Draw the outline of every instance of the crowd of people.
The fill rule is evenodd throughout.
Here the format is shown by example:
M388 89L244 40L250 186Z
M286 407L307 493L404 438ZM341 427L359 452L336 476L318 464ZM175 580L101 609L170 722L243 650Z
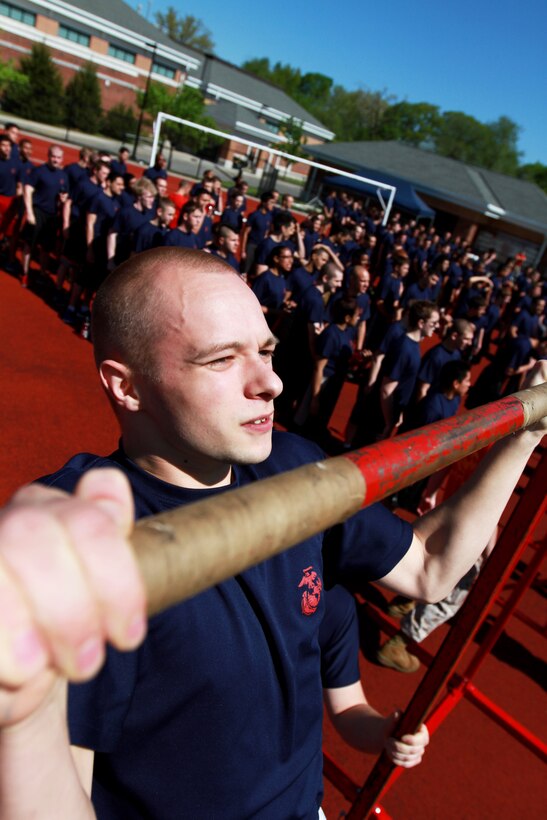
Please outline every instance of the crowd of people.
M411 524L375 503L337 526L146 621L144 589L127 540L134 518L191 503L325 457L316 442L325 440L329 418L346 376L359 381L359 395L345 434L348 447L455 413L469 386L469 363L486 353L494 329L502 350L529 347L524 359L502 378L521 376L544 351L545 282L515 259L498 266L493 253L476 259L462 240L430 231L396 215L384 227L380 214L343 194L326 196L324 211L299 222L290 199L268 191L250 213L245 183L237 182L225 195L212 173L169 196L163 157L137 181L128 174L124 148L116 159L81 151L79 162L63 168L63 149L52 144L46 164L20 172L13 130L5 129L0 176L5 265L25 285L48 290L64 322L85 324L91 306L91 334L100 378L121 429L120 447L108 457L78 454L57 472L21 491L0 514L0 576L5 606L0 607L0 814L16 818L34 815L110 818L316 818L322 816L321 691L336 728L349 743L365 751L387 751L394 762L408 767L420 762L428 737L426 728L395 741L396 713L385 718L369 707L360 682L355 604L346 589L370 579L411 600L433 602L446 598L479 560L524 466L545 432L544 422L494 446L448 507L433 505ZM441 331L440 343L421 359L420 341ZM306 436L273 430L275 418ZM40 269L30 265L36 249L40 250Z

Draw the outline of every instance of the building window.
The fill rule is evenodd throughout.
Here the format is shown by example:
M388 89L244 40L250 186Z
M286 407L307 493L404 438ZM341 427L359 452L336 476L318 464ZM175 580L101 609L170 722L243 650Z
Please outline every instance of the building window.
M83 34L76 30L67 27L63 25L60 25L58 31L58 35L63 38L79 44L86 47L89 47L90 41L90 36Z
M7 3L0 1L0 15L7 16L19 22L21 22L34 27L36 23L36 15L32 13Z
M170 79L175 79L175 69L174 69L162 64L154 62L152 70L155 74L163 76Z
M135 63L136 56L135 53L127 51L117 46L109 45L108 50L108 55L117 59L133 64Z

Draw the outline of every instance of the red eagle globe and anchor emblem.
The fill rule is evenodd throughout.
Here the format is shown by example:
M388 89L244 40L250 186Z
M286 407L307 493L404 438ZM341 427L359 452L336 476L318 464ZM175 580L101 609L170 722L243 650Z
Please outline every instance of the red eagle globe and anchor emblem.
M301 609L303 615L308 616L313 615L316 611L320 601L323 584L321 579L318 574L314 569L312 565L303 570L303 576L298 586L299 589L304 588L301 600Z

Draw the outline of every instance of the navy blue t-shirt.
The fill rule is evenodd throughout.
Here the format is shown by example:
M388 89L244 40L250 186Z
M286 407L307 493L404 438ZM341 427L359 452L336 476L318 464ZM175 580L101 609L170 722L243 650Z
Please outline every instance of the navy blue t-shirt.
M286 281L284 276L274 274L271 270L267 270L257 276L252 285L252 289L261 305L275 310L281 308L283 304L286 288Z
M382 377L398 383L393 393L397 404L400 409L407 407L411 399L420 365L420 350L419 343L405 334L395 343L389 349L384 360L381 373Z
M57 198L60 192L68 192L68 182L66 173L63 169L55 168L51 168L47 163L34 168L28 178L27 184L34 188L32 200L33 200L33 205L45 213L51 215L55 214L57 209Z
M252 244L257 245L263 240L271 227L273 217L271 212L263 212L260 208L256 210L249 216L247 224L249 231L248 242Z
M192 249L199 249L197 234L190 232L183 231L178 228L174 228L167 233L164 244L167 246L180 247Z
M19 180L19 161L11 157L7 159L0 159L0 195L7 197L13 197L16 193L17 183Z
M427 351L421 361L418 377L421 381L435 388L441 371L444 365L450 361L456 361L461 359L461 354L459 350L450 351L441 343Z
M350 685L360 680L359 661L359 628L354 597L343 586L337 585L325 592L325 611L319 632L319 640L321 652L321 675L323 688L338 688Z
M99 820L198 818L278 820L288 818L316 819L322 796L321 718L322 710L318 632L324 609L323 591L339 580L377 579L388 573L409 549L413 529L381 505L373 505L344 522L249 570L150 619L147 639L136 652L109 651L106 666L92 682L69 687L69 720L71 743L96 750L92 797ZM83 454L75 457L59 472L43 480L46 484L71 491L81 474L92 467L118 466L127 474L133 488L137 518L205 498L230 489L188 490L164 482L144 472L119 451L106 458ZM260 465L235 466L233 486L241 486L324 457L316 446L293 435L274 433L272 455Z

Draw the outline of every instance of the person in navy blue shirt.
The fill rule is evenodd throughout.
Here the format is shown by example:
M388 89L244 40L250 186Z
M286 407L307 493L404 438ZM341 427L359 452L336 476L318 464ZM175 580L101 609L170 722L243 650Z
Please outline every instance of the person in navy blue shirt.
M331 313L331 322L315 340L315 359L314 368L310 384L295 415L295 424L303 428L306 423L311 436L320 443L326 436L328 424L337 402L347 374L349 363L353 350L354 329L360 317L360 309L355 298L345 296L334 303Z
M128 259L131 253L135 248L135 234L143 224L152 220L157 215L154 205L156 192L154 184L149 180L143 177L135 183L135 190L136 198L133 204L120 208L109 231L108 242L108 264L109 270L113 270L115 266Z
M242 233L241 246L241 257L244 271L249 274L253 272L254 260L256 249L260 242L265 239L271 229L273 217L273 211L276 200L272 191L261 194L260 205L249 217Z
M110 160L111 170L113 171L125 179L128 172L127 163L130 154L129 149L125 146L121 146L118 151L118 157Z
M180 223L178 227L170 230L164 239L164 244L169 247L177 247L191 249L199 249L199 241L198 237L205 215L203 211L197 203L190 201L182 208L180 216Z
M68 231L70 215L70 203L66 173L63 169L63 152L59 145L51 145L48 150L48 161L33 170L24 186L24 199L26 215L26 222L23 234L24 243L23 254L23 275L22 284L26 286L30 267L31 255L36 245L40 246L41 275L47 274L49 252L55 248L60 228ZM61 211L62 218L58 219Z
M12 158L11 154L12 150L11 141L7 134L0 134L0 240L6 239L12 223L16 214L15 201L16 195L21 186L18 159Z
M167 160L162 154L158 154L155 160L155 163L144 171L143 176L154 182L159 178L167 181L168 176L167 171Z
M39 484L25 488L0 514L0 562L5 606L0 609L0 648L2 805L21 816L54 816L61 804L65 817L134 818L204 817L317 820L322 797L322 694L319 631L325 608L323 590L339 583L377 581L413 599L439 600L448 593L481 553L533 449L539 444L547 425L541 423L494 446L457 497L410 525L378 503L358 512L347 520L150 618L146 624L146 595L128 539L134 518L213 496L322 459L320 448L291 434L273 433L273 402L282 387L271 366L275 341L252 292L231 268L209 254L162 247L132 257L106 279L94 302L93 338L100 379L122 428L119 450L106 457L81 453Z
M294 257L292 249L283 243L275 247L271 254L271 266L254 278L252 285L252 290L260 303L269 327L275 330L276 325L282 313L285 304L287 289L287 282L286 277L292 268Z
M349 420L356 428L352 444L359 446L390 437L395 429L402 422L402 415L412 398L420 365L420 341L424 338L431 337L439 324L440 314L434 303L423 300L412 303L408 311L406 332L390 347L382 363L379 375L374 388L363 405L358 400Z
M416 401L419 401L425 397L431 387L437 388L440 373L444 365L449 361L462 359L462 354L469 349L473 342L475 329L473 324L465 319L456 319L447 330L442 342L428 350L421 360L420 368L417 379Z
M227 225L220 223L215 223L213 227L213 245L208 249L210 253L224 260L228 264L238 273L240 273L240 264L237 257L237 252L239 244L239 235Z
M169 236L173 233L173 229L169 227L174 217L176 208L169 198L161 198L156 210L154 218L144 222L136 229L134 236L134 242L132 251L137 254L149 249L165 245Z

